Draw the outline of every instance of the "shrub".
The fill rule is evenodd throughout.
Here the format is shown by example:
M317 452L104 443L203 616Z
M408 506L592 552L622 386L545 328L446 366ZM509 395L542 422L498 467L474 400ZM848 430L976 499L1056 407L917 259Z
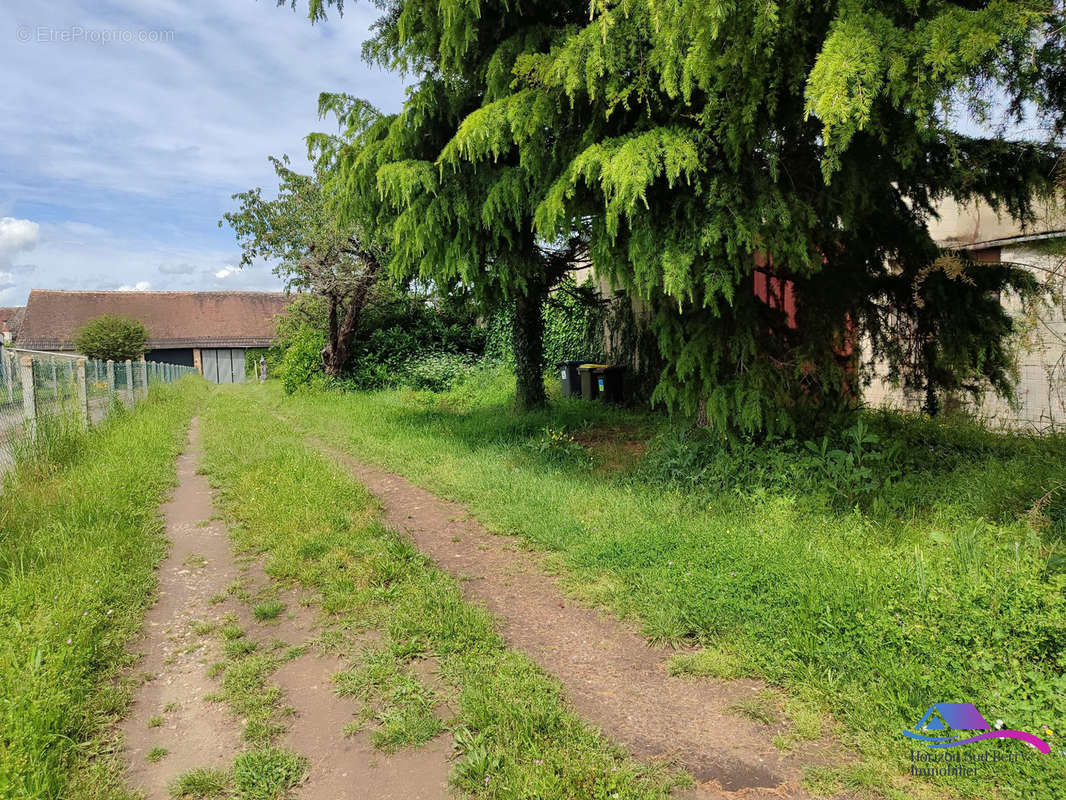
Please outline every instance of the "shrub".
M365 311L343 377L326 382L319 352L325 343L325 307L316 297L299 297L292 305L289 315L279 322L277 342L268 355L268 368L283 380L287 392L291 392L301 385L327 385L346 390L382 388L410 382L422 389L421 381L439 385L423 372L440 373L439 365L428 365L424 370L417 365L424 361L431 362L441 355L462 359L467 363L484 352L486 332L477 322L476 308L465 296L426 297L386 287ZM410 369L415 378L406 376Z
M436 353L409 362L402 370L402 381L412 388L437 392L449 391L457 385L471 373L475 361L470 355L450 353Z
M642 464L642 478L717 492L737 490L763 489L791 494L808 493L825 496L833 503L847 507L868 502L878 493L892 484L901 474L901 449L899 444L874 433L867 421L860 417L850 426L826 435L819 442L772 437L758 440L747 438L720 438L704 429L671 428L654 440Z
M291 393L301 386L310 385L318 377L324 377L321 355L321 351L326 342L325 333L305 323L294 331L289 337L277 368L278 375L286 392Z
M526 443L525 447L532 452L537 454L549 462L562 465L576 465L588 463L589 459L588 453L573 435L564 430L549 426L544 427L539 437Z
M76 350L89 358L114 361L137 360L146 352L149 333L146 327L139 321L130 317L106 314L96 317L88 322L74 334L73 343Z

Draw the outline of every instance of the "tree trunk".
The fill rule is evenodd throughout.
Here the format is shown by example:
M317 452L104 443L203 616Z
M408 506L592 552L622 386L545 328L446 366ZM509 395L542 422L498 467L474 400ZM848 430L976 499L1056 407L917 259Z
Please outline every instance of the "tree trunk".
M522 410L541 408L547 404L543 372L543 337L544 331L543 306L547 293L545 286L529 284L526 293L516 298L512 332L512 342L515 360L517 406Z
M323 365L326 374L332 377L339 377L348 361L352 342L359 326L363 312L369 300L370 291L380 274L381 266L375 259L368 258L365 271L350 295L343 319L338 322L339 310L339 301L330 297L329 326L329 340L322 352Z
M322 361L325 373L332 377L339 377L345 362L337 357L341 349L339 331L339 299L334 295L329 295L328 300L328 340L321 352Z
M937 416L939 409L939 399L937 395L937 387L935 381L936 357L936 346L931 340L927 340L923 347L923 359L925 363L924 388L925 397L923 411L931 417Z

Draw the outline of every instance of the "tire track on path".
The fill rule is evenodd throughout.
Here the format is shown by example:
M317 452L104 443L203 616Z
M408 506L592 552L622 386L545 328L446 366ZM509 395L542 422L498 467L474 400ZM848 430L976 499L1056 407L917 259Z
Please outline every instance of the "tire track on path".
M206 665L219 656L215 640L196 635L193 622L219 623L227 609L209 602L214 595L224 592L238 572L224 523L213 519L212 493L206 479L196 471L199 461L198 418L190 424L189 445L177 460L178 483L171 498L160 507L171 548L158 570L158 600L146 614L143 639L135 646L144 652L137 671L152 676L138 688L132 707L120 726L126 743L127 781L130 787L144 792L149 800L169 800L168 784L180 774L196 768L228 769L242 747L240 727L223 706L205 699L218 685L207 676ZM154 747L166 750L166 755L154 763L146 758Z
M385 524L404 533L441 567L461 582L466 597L482 604L493 614L506 641L561 681L576 712L639 758L669 762L687 769L701 783L694 797L723 797L735 793L745 797L806 798L800 779L805 765L832 765L847 759L837 744L828 738L799 744L786 753L772 745L773 729L733 713L730 707L766 687L755 680L692 680L667 674L669 652L650 647L644 638L624 623L570 600L543 568L542 557L523 548L520 538L488 533L461 505L442 499L398 476L361 462L312 436L308 441L344 466L382 502Z

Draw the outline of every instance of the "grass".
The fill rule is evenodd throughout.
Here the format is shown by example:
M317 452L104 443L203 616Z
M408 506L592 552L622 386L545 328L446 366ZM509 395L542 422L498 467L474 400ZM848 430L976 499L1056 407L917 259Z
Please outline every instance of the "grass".
M158 387L148 401L80 436L78 446L64 452L62 462L29 461L7 477L0 499L0 698L0 798L125 798L120 769L114 764L111 725L128 703L133 681L118 680L130 661L125 644L139 629L155 585L154 567L166 550L156 509L174 483L175 458L184 445L186 426L207 385L190 379L174 387Z
M434 713L440 698L406 669L392 647L366 648L358 657L356 667L335 676L336 689L340 695L358 697L364 704L363 724L371 718L379 724L372 734L372 745L385 752L392 752L403 747L421 745L438 736L444 729L443 721Z
M157 763L167 756L169 752L167 749L160 747L154 747L146 754L146 760L152 763Z
M211 675L221 675L221 689L214 698L226 703L235 717L243 721L242 737L250 744L268 745L284 728L280 722L282 691L269 683L269 677L294 653L280 653L273 649L260 650L259 643L246 637L242 629L235 622L229 621L219 629L225 660L212 666Z
M200 800L212 800L226 796L230 788L230 777L225 771L205 768L199 768L180 775L170 787L171 798L186 798Z
M373 742L385 750L418 745L447 725L458 749L453 781L460 790L479 797L552 799L619 796L635 800L663 799L677 780L658 767L647 767L628 758L568 712L558 684L522 656L505 648L487 613L464 602L459 587L407 543L377 521L376 505L368 492L284 426L262 424L262 415L248 413L248 397L219 391L203 410L205 469L233 526L230 533L239 549L264 555L266 572L273 580L311 588L328 617L322 645L353 658L356 666L338 678L338 689L363 700ZM431 688L416 678L410 664L430 656L437 660L442 687ZM383 633L380 647L358 651L358 633L372 628ZM435 714L445 690L455 718L440 721ZM259 653L237 660L237 666L253 665ZM231 665L223 680L231 680Z
M286 795L287 791L301 781L308 768L308 762L305 757L278 748L270 747L256 750L246 751L236 757L232 772L238 800L276 800Z
M286 607L284 603L278 600L267 600L257 604L253 608L253 615L256 620L261 622L274 620L278 619L284 611Z
M25 428L17 434L11 443L11 449L13 460L25 478L29 473L41 478L52 475L76 461L90 445L92 436L86 429L81 417L76 411L68 407L58 409L57 413L43 414L37 419L33 429ZM123 407L117 416L121 417L127 411Z
M265 747L244 751L235 758L232 768L227 771L203 768L194 769L179 776L170 786L170 796L176 800L280 800L288 795L289 790L302 781L308 770L308 760L303 756L275 747Z
M751 697L739 701L730 706L729 710L767 726L773 725L778 720L778 713L776 707L778 703L778 699L773 689L763 689Z
M486 525L550 552L572 594L635 622L652 641L700 645L719 654L675 660L675 672L759 676L839 722L839 736L865 758L863 770L831 778L845 787L881 779L880 791L892 793L895 778L908 771L910 746L899 730L913 726L932 701L974 702L985 716L1022 730L1066 729L1066 492L1053 492L1066 481L1063 439L991 434L970 424L870 414L866 422L884 442L900 442L897 473L871 491L852 475L785 443L746 446L730 454L707 436L696 442L663 418L566 400L541 413L517 414L511 408L513 382L491 378L442 394L398 390L347 394L308 391L285 397L277 385L234 387L234 402L264 404L298 428L465 505ZM1063 746L1053 738L1056 755L989 769L978 779L930 779L934 792L956 791L968 797L1066 797ZM650 443L648 454L629 467L608 470L591 443L578 458L575 448L597 431L619 431L621 436ZM1026 747L1021 743L973 745L975 753Z
M741 658L735 654L716 647L708 647L692 653L679 653L671 658L668 669L671 675L687 675L695 677L706 677L724 679L730 679L740 677L743 673L743 663Z

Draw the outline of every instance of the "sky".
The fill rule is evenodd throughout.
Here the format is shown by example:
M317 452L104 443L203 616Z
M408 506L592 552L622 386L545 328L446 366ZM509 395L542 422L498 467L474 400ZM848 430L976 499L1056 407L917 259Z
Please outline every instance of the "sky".
M236 207L232 194L260 185L268 194L277 184L267 156L287 154L306 166L304 137L313 130L333 130L333 121L317 119L317 96L322 91L342 91L367 99L386 112L400 110L404 87L400 77L362 63L359 51L377 11L370 2L352 3L313 26L307 20L303 0L296 12L271 0L59 0L5 0L0 8L0 249L0 306L24 304L30 289L222 290L282 288L266 263L239 269L240 252L231 229L217 226L222 214Z

